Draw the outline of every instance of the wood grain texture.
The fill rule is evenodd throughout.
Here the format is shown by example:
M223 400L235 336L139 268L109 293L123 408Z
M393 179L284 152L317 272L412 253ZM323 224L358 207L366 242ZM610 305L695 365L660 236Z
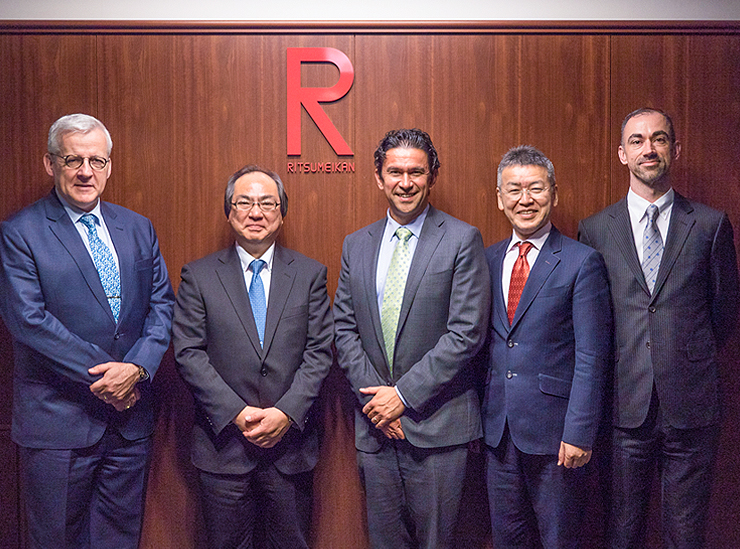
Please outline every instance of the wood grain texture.
M560 196L553 220L566 235L574 237L578 220L621 198L627 191L627 172L616 156L622 117L642 105L658 106L672 113L685 152L675 165L676 188L689 196L727 211L737 231L740 221L740 25L538 23L530 25L477 23L415 25L371 24L285 24L275 25L51 23L0 23L0 138L5 147L6 183L0 187L0 215L2 219L47 193L52 185L41 164L49 125L62 114L85 111L102 119L113 136L112 174L104 197L152 218L175 288L182 265L232 243L223 210L223 190L231 173L253 162L280 173L291 200L280 242L328 265L329 295L335 293L343 236L385 215L387 203L374 181L372 154L386 130L416 126L430 133L443 165L430 199L435 206L480 228L487 246L509 235L512 229L496 205L496 169L502 155L512 146L532 143L554 161ZM193 398L176 373L172 352L167 354L155 382L160 408L150 475L142 548L204 547L196 478L188 457ZM323 388L319 404L323 430L321 457L314 479L313 548L367 548L364 499L356 467L351 413L354 400L336 364ZM286 114L286 49L290 47L335 47L349 56L355 71L353 87L343 99L321 105L355 153L353 157L338 157L305 110L302 114L302 156L287 157ZM739 459L734 450L740 442L740 426L726 422L711 512L710 537L713 546L740 546L740 529L734 519L740 511ZM471 456L457 535L461 547L491 547L481 453ZM0 324L0 427L10 425L12 353L7 330ZM725 354L728 418L740 413L740 383L733 374L739 345L736 339ZM302 86L331 87L339 72L329 63L307 63L302 66ZM354 162L352 173L287 173L288 162ZM589 510L583 544L594 549L603 544L603 510L595 503ZM1 486L17 486L17 472L11 468L0 473ZM651 522L651 547L656 547L658 523ZM19 530L15 514L0 526ZM10 507L19 510L16 491L10 488ZM589 488L598 493L603 489L595 476ZM2 454L12 455L9 442Z

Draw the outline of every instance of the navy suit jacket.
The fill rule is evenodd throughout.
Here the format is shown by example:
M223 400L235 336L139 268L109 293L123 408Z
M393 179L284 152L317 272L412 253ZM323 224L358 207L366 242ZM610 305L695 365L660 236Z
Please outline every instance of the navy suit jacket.
M481 437L480 408L476 381L476 371L471 361L484 342L490 307L490 291L481 235L477 229L430 206L410 267L397 328L393 376L389 370L376 295L376 277L378 256L386 219L382 219L346 237L343 248L341 271L334 304L335 329L338 361L358 399L355 411L355 441L357 449L375 453L386 438L361 412L361 406L371 398L358 392L360 388L374 386L397 386L409 405L401 420L406 438L413 446L431 448L462 444Z
M510 327L502 289L502 265L510 240L504 240L486 249L493 295L489 345L490 365L482 411L485 441L491 447L499 446L507 421L515 446L524 453L540 455L558 454L561 441L583 448L593 447L599 425L609 364L612 320L606 269L602 257L594 250L564 236L553 226L531 270Z
M701 204L690 201L676 192L663 256L653 294L649 293L639 262L625 198L579 224L579 239L601 252L607 265L615 317L614 426L628 428L639 427L646 419L654 384L657 391L663 417L672 427L685 429L702 427L717 423L721 417L720 386L717 353L737 324L739 291L738 274L732 227L725 214Z
M271 462L285 475L312 470L318 459L318 439L311 407L332 364L331 349L333 330L329 300L326 288L327 267L295 251L276 245L274 252L263 349L260 344L241 264L235 245L183 266L173 325L173 340L178 371L194 393L196 411L191 455L193 464L201 470L224 474L241 474L249 472L263 460ZM262 449L247 440L232 420L248 405L264 408L274 406L288 415L294 422L278 444L269 449Z
M101 376L90 376L88 368L109 361L129 362L143 367L153 377L169 344L173 302L173 293L154 229L148 219L117 205L101 202L101 210L119 259L122 301L119 322L115 322L96 269L80 235L53 190L49 195L24 209L0 226L0 307L4 321L13 338L15 359L12 438L19 445L32 448L65 449L89 447L99 440L110 424L127 439L134 440L150 435L155 428L150 383L139 383L141 398L130 410L119 412L93 395L88 387Z

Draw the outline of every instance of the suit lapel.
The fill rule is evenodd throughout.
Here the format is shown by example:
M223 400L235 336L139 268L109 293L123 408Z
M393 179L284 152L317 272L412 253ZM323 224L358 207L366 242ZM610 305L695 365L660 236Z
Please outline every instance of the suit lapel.
M234 308L237 315L257 354L261 355L262 351L256 326L240 261L235 246L230 246L219 259L220 264L216 269L216 274Z
M560 261L558 254L562 251L562 235L553 225L550 234L538 255L537 259L531 269L522 293L511 327L512 332L516 327L521 319L531 305L537 295L548 278Z
M510 331L507 313L506 302L504 298L502 281L503 275L503 263L506 253L512 239L503 242L496 250L491 268L491 279L493 282L494 289L492 297L493 304L492 317L492 323L497 319L497 323L503 328L506 333Z
M47 217L50 229L70 255L73 260L77 265L91 292L99 304L110 318L111 322L115 322L97 271L91 257L84 244L79 233L72 222L63 206L53 191L46 204Z
M274 253L271 277L270 289L265 330L265 337L263 355L266 356L272 342L279 320L282 316L289 295L292 289L296 274L295 269L291 266L292 260L281 246L276 245Z
M362 267L363 285L365 289L365 295L370 313L371 320L378 344L385 357L385 348L380 317L380 313L377 302L377 286L376 282L378 257L383 233L385 229L386 219L384 218L370 225L367 230L368 245L363 247L364 253L362 259ZM388 363L386 358L386 368ZM389 368L387 371L389 375Z
M658 295L677 259L682 249L695 222L693 214L693 209L688 201L683 197L675 192L670 221L663 257L661 261L652 298L653 300Z
M401 331L406 321L417 291L433 255L444 235L444 219L437 214L437 210L430 206L429 211L423 225L410 267L404 291L404 295L399 317L397 334Z
M631 271L645 293L650 295L639 260L635 246L635 242L628 210L626 197L619 202L615 204L615 211L611 213L612 221L608 228L618 247L623 256L628 267Z

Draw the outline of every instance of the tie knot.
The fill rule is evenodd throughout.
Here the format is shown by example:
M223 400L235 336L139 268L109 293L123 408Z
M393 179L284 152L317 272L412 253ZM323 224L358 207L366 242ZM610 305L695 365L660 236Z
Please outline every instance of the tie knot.
M520 242L516 245L519 247L519 257L526 256L530 250L533 246L532 242L525 241L524 242Z
M659 211L658 207L654 204L652 204L647 207L646 213L648 217L648 221L650 224L654 223Z
M266 264L265 260L257 259L255 260L254 260L250 263L250 267L254 276L258 276L262 269Z
M89 229L93 229L93 228L96 224L97 218L94 214L86 213L81 216L80 221Z
M413 233L407 228L405 227L399 227L395 232L395 234L399 239L401 242L405 242L409 240Z

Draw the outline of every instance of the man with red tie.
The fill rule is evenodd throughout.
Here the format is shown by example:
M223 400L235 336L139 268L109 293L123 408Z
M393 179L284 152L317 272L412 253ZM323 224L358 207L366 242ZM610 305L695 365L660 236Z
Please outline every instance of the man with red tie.
M492 301L489 342L489 368L482 414L486 446L487 482L494 546L499 547L534 547L539 539L545 549L576 547L586 497L583 466L589 463L599 424L609 364L612 319L606 269L600 253L561 234L549 220L558 200L553 164L543 153L531 146L520 146L507 151L498 168L497 203L513 226L513 235L485 250L491 277Z

